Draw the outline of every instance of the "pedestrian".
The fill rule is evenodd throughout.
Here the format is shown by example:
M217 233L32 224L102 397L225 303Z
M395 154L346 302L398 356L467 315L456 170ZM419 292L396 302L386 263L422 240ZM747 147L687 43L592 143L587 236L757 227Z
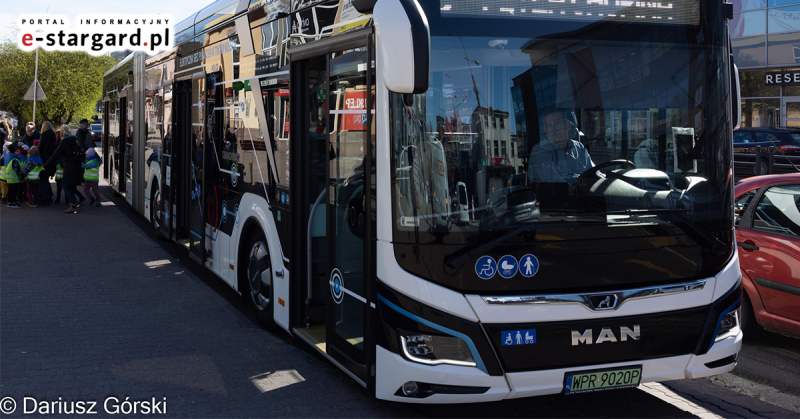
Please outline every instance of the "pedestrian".
M19 140L30 148L34 145L33 142L35 140L40 139L40 132L36 130L33 122L26 123L25 131L25 135Z
M39 155L39 148L35 146L28 151L28 158L23 172L26 177L27 190L31 198L27 203L29 207L38 207L41 201L40 188L39 184L40 180L40 175L43 169L43 163L41 158Z
M46 162L57 148L56 134L50 121L45 121L42 125L42 130L39 141L39 154L42 161ZM41 205L50 205L53 201L53 193L50 184L49 178L54 176L58 166L49 170L42 170L40 177L40 185Z
M12 154L8 150L8 146L12 144L10 141L3 144L3 149L2 156L0 156L0 202L3 204L7 204L8 184L6 180L6 174L5 169L7 162L11 159L10 155Z
M18 190L19 190L18 202L21 205L28 202L29 200L27 188L26 177L21 177ZM29 147L23 143L19 143L19 154L18 158L20 163L21 169L22 167L23 171L27 163L28 156L27 155Z
M11 134L11 130L8 125L8 123L4 120L3 119L0 123L0 143L4 143L9 139Z
M76 195L76 186L79 182L78 178L81 173L84 154L82 147L78 144L77 137L73 135L68 125L62 125L61 132L63 137L61 142L45 164L46 168L55 167L57 158L62 158L64 174L63 181L63 189L69 208L63 212L68 213L77 213L77 209L80 204Z
M89 128L90 124L87 119L82 118L79 123L80 128L78 130L76 134L79 143L83 147L84 151L95 147L93 136Z
M20 151L18 145L12 143L8 147L8 151L10 154L10 158L4 167L6 180L8 184L8 203L6 207L16 209L23 208L18 204L19 190L19 186L23 177L19 157Z
M89 203L90 206L96 202L97 207L101 206L101 201L98 184L99 180L99 168L102 163L94 148L89 148L86 152L84 163L82 165L84 172L84 194L91 199ZM94 197L91 196L90 190L94 192Z

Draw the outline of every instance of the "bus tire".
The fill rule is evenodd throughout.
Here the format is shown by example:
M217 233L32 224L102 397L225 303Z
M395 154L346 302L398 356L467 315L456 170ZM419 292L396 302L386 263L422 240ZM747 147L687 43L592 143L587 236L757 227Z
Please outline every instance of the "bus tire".
M259 323L265 328L270 329L274 327L273 308L273 285L272 270L268 247L264 235L259 229L247 235L240 248L238 276L240 291L247 304L252 310Z
M160 198L160 191L158 186L154 186L151 192L150 206L150 222L155 234L156 238L160 240L165 240L165 238L161 232L160 218L159 216L160 208L157 207L157 203L159 202Z

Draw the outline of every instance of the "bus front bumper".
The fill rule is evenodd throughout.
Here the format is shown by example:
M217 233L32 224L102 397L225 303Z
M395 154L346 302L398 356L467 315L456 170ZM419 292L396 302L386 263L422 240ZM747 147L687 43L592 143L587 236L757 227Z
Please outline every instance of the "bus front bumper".
M438 404L484 402L563 393L565 375L570 372L638 365L642 366L642 383L706 377L731 371L736 364L735 360L741 348L743 333L735 335L715 343L709 351L701 356L691 354L647 360L535 371L506 373L498 376L491 376L477 368L448 365L429 366L410 361L380 346L376 347L376 397L380 399L408 403L433 403ZM403 385L410 382L429 390L426 396L408 396L403 394Z

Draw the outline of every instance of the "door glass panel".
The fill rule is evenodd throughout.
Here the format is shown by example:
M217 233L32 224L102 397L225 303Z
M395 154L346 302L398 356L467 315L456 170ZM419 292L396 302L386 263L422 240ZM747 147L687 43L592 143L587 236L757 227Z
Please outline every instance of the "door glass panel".
M310 226L310 240L311 258L312 298L306 309L305 317L312 327L306 329L317 342L326 342L326 332L325 325L328 321L328 302L331 294L329 282L328 250L327 225L327 201L321 198L326 193L327 177L327 164L332 152L328 139L326 121L327 116L326 69L327 61L325 55L311 59L307 62L305 72L308 87L293 106L301 106L305 113L303 120L298 117L293 119L298 127L306 127L309 162L302 170L307 174L308 187L304 192L306 220L313 215L311 222L302 224ZM284 121L277 108L274 115L279 122L276 128L277 133L282 133L280 123L288 123L289 114ZM283 107L284 101L279 102L281 112L288 113ZM281 162L281 152L275 154L277 162ZM289 145L284 141L279 139L277 144L283 144Z
M786 102L786 112L787 118L794 119L800 118L800 102Z
M742 127L778 127L780 122L779 114L781 99L777 98L774 99L770 98L760 99L745 99L743 102L742 116L743 120Z
M334 241L331 245L333 272L338 269L340 275L339 284L335 284L333 314L330 324L334 329L336 347L359 364L364 363L364 326L367 303L366 294L368 276L365 272L364 257L364 240L368 219L366 197L368 182L366 177L368 128L370 120L367 105L374 92L368 86L367 71L368 65L367 48L360 48L341 53L335 53L330 56L328 95L329 110L327 118L330 144L335 156L329 161L329 237ZM336 293L340 286L342 292Z
M191 182L192 188L189 192L191 197L190 202L190 248L192 253L196 255L203 255L205 228L202 211L202 196L204 153L203 111L204 107L204 93L205 77L199 77L192 80L191 134Z
M783 234L796 237L800 235L800 185L786 185L784 186L776 186L767 190L757 206L754 216L753 229L776 234Z
M755 132L757 133L754 133L756 142L777 142L779 141L777 137L775 135L767 133L759 132Z

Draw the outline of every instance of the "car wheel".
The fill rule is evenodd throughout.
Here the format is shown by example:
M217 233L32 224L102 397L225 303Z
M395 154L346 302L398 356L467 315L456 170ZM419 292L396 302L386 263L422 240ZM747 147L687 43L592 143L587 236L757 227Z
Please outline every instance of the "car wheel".
M767 163L762 160L759 165L754 168L754 171L755 175L759 176L760 175L764 175L768 174L768 167Z
M274 327L273 310L273 283L271 263L268 249L264 235L260 231L251 235L242 248L247 252L239 257L239 279L240 291L260 324L267 329Z
M741 321L742 331L749 337L759 336L759 335L763 334L764 330L757 322L752 304L746 292L743 297L741 314L742 312L742 317Z

